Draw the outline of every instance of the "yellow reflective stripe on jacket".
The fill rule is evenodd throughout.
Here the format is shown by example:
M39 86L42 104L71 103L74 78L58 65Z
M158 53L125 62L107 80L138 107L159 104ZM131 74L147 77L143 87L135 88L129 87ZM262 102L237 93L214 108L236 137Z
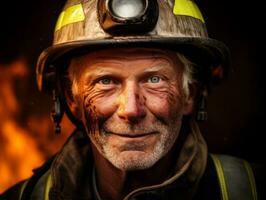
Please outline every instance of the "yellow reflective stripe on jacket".
M247 163L249 162L243 161L244 162L244 166L247 172L251 188L252 192L253 199L256 200L257 200L257 193L255 179L251 168L249 164Z
M221 199L226 200L230 199L231 200L258 200L257 193L255 179L251 168L248 162L242 159L227 155L213 155L212 153L211 157L215 166L221 193Z
M221 199L224 200L229 200L228 196L228 192L226 184L226 182L223 169L222 166L222 165L218 157L218 156L211 154L211 156L213 160L216 170L217 170L217 174L218 178L221 191Z
M21 187L19 196L19 200L21 200L24 190L29 180L26 180Z
M45 187L44 196L44 200L49 200L49 192L52 185L52 179L51 174L50 172L47 178Z
M39 197L44 200L49 200L49 193L50 189L52 186L52 177L50 171L47 171L48 174L46 176L45 174L41 177L48 176L44 178L46 179L45 180L41 187L45 187L44 188L43 192L39 193L38 194ZM22 184L22 185L20 189L19 196L19 200L21 200L24 192L25 192L25 189L30 179L26 181ZM31 193L31 197L33 194L34 193ZM37 185L33 186L36 187L36 186Z

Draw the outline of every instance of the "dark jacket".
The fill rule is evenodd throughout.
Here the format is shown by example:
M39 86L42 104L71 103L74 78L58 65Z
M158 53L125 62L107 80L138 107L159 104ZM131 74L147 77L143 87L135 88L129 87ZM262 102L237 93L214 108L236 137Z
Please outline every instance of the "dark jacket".
M179 155L177 157L176 163L168 179L160 184L138 189L129 194L125 199L136 200L153 200L192 199L197 200L201 199L206 200L226 199L221 188L221 178L217 172L217 162L223 165L230 165L222 170L226 181L227 195L232 199L250 200L255 198L252 197L255 191L251 188L249 183L253 182L248 179L248 172L246 172L245 163L243 160L227 156L212 156L208 155L206 145L195 123L191 133L183 139ZM8 200L25 199L41 200L49 197L50 200L90 200L97 199L97 183L94 182L93 175L93 170L94 162L91 153L91 145L87 135L80 131L75 131L58 154L49 160L41 167L35 170L33 177L28 180L19 183L8 190L0 196L0 199ZM234 178L242 181L244 185L239 188L234 180L230 182L228 177L232 176L232 169ZM248 184L244 183L248 180ZM233 197L243 195L240 197Z

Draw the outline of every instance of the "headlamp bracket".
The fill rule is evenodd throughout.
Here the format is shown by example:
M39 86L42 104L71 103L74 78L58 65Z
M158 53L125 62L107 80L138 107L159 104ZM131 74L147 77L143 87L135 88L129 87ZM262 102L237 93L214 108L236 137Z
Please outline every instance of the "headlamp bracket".
M98 0L98 19L100 24L104 31L112 35L118 36L121 35L130 35L141 34L149 32L154 29L154 28L157 23L159 12L157 0L142 0L143 5L143 9L139 10L139 12L136 11L136 15L131 17L119 15L115 12L112 6L119 5L112 2L117 0ZM126 2L132 2L133 10L135 5L140 2L140 0L131 0ZM127 10L123 11L126 12Z

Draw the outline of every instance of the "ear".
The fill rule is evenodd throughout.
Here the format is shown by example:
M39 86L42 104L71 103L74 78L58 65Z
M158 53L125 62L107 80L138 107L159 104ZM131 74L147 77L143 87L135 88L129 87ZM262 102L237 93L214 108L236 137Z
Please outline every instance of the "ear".
M183 115L191 115L194 111L195 104L195 100L197 92L197 91L196 87L197 88L195 84L190 84L189 87L189 95L186 99L184 103L184 106Z
M73 102L68 103L69 108L72 113L77 119L81 120L82 117L80 108L76 102L72 101Z
M73 96L70 96L69 92L65 92L66 102L68 106L68 107L73 115L74 115L74 117L80 120L81 120L82 116L82 114L80 113L82 113L79 105L81 105L76 101L78 100L74 100Z

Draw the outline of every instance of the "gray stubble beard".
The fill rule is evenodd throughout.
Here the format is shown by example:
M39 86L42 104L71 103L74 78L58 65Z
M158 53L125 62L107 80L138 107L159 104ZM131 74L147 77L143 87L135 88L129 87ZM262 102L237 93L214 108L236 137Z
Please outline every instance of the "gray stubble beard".
M171 123L170 128L158 121L154 125L153 123L152 129L156 129L160 135L159 139L156 143L154 148L150 153L144 152L144 156L122 156L127 150L131 150L135 149L137 152L144 147L145 147L145 143L135 144L129 145L125 145L120 148L118 152L117 149L115 149L107 142L108 138L107 134L105 132L104 128L101 128L100 132L101 136L99 140L95 140L94 135L89 134L90 139L101 154L104 157L114 166L119 169L124 171L141 170L146 169L151 167L167 154L172 148L175 142L178 137L181 125L181 120L176 120L180 123ZM149 131L148 128L143 128L142 126L141 130L146 129L147 133Z

